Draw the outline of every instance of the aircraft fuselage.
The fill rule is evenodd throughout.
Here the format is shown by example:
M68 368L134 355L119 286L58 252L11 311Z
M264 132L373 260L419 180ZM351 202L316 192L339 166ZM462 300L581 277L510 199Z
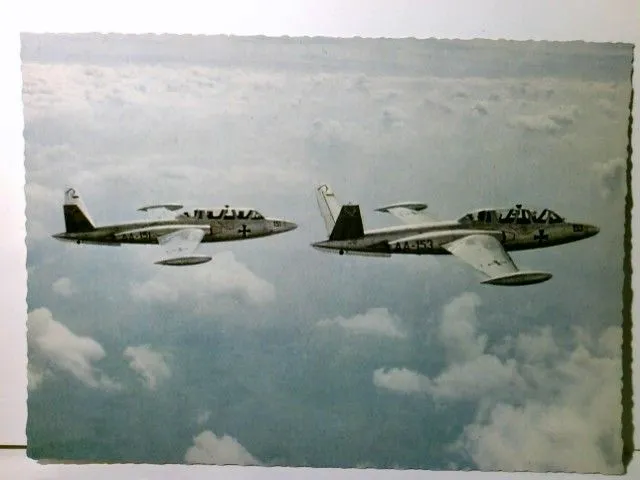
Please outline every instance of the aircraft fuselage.
M501 243L506 251L512 251L542 248L569 243L593 236L600 230L596 227L586 224L564 222L551 224L488 224L481 222L473 222L461 223L457 221L447 221L413 226L397 226L365 231L362 237L353 239L315 242L313 246L319 250L332 251L337 253L356 252L385 255L394 254L437 255L447 255L451 253L442 246L460 237L461 230L492 232ZM435 234L427 239L411 239L411 237L431 233Z
M57 234L53 236L60 240L78 243L90 243L104 245L137 244L158 244L158 237L174 232L177 226L201 228L205 233L201 243L223 242L263 237L295 229L294 223L283 220L265 218L261 219L223 219L219 220L180 218L181 219L138 222L101 226L89 231Z

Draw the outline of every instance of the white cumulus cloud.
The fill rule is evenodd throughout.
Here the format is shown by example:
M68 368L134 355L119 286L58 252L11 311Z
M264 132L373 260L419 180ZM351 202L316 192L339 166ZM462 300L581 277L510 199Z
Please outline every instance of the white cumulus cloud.
M262 463L252 455L234 438L228 435L218 436L207 429L195 437L193 445L189 447L185 455L185 462L191 464L239 465L259 465Z
M101 345L90 337L79 336L70 331L66 326L54 319L51 312L46 308L38 308L28 313L27 326L27 334L30 358L34 363L31 369L31 385L35 388L43 379L45 371L43 365L49 365L71 374L85 384L93 388L116 389L120 387L92 364L104 358L106 354Z
M334 326L338 326L355 333L364 334L370 334L401 338L405 338L406 334L399 326L400 319L391 313L385 308L372 308L363 314L356 314L355 316L347 318L340 316L333 319L324 319L319 321L316 325L321 327Z
M430 386L427 391L437 399L481 400L487 395L501 395L505 390L518 388L521 383L514 360L504 362L495 356L484 354L465 363L451 365L431 381Z
M487 337L478 333L476 309L481 300L474 294L463 294L450 302L443 310L437 335L447 351L448 364L439 375L432 378L404 368L380 369L373 372L373 383L378 387L401 393L427 395L438 401L476 401L476 418L463 432L453 447L468 455L481 470L499 470L621 473L621 328L610 327L596 334L577 327L569 345L561 349L553 336L553 328L547 327L521 333L515 338L504 338L496 354L487 353Z
M522 470L579 472L622 473L621 456L622 447L621 432L621 368L620 359L599 356L580 345L567 357L552 368L545 368L538 363L519 365L528 387L518 404L496 403L492 408L479 413L474 423L466 428L460 440L460 445L480 468L486 470Z
M504 363L492 355L482 355L471 361L460 364L454 364L433 379L414 371L405 368L383 369L377 369L373 375L373 383L378 387L401 393L422 393L430 395L437 400L478 400L489 394L511 387L516 387L521 383L516 368L515 362L511 361Z
M149 389L155 390L160 381L171 376L171 371L166 363L162 354L154 351L147 345L141 345L139 346L129 346L124 351L124 357L130 360L129 366L143 378L144 382Z
M381 369L374 370L373 378L373 382L375 386L403 393L414 393L425 392L429 390L431 386L431 382L429 378L411 370L405 368Z
M487 340L486 335L478 335L476 309L480 304L480 297L473 293L464 293L454 299L444 307L441 321L438 328L438 337L444 346L449 360L455 362L475 359L483 353L486 347Z

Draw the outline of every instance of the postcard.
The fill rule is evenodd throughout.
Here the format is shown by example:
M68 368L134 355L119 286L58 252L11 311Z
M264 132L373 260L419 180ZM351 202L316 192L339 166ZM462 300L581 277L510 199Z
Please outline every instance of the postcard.
M632 45L606 43L487 40L26 33L22 35L28 282L28 457L57 462L247 465L334 468L623 473L622 410L622 337L625 279L625 226L628 189Z

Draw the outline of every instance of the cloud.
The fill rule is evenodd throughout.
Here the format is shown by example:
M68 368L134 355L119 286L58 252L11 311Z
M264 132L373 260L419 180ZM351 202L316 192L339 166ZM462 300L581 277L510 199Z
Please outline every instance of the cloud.
M487 395L502 395L506 389L517 389L521 383L514 360L502 361L493 355L484 354L472 360L461 364L453 364L446 369L438 376L431 381L427 392L437 399L481 400Z
M437 334L445 349L449 361L458 363L477 358L484 352L487 341L486 335L478 335L476 331L477 322L476 309L480 304L480 297L474 293L464 293L454 299L443 308L442 318L438 328Z
M504 362L494 355L486 353L487 337L477 333L477 308L480 304L480 297L474 293L463 293L444 306L436 334L439 341L444 347L449 365L437 376L432 378L404 369L394 369L387 372L381 369L374 372L374 385L402 392L420 392L428 394L439 400L444 399L458 399L477 400L488 394L502 395L505 390L516 388L521 383L514 360Z
M263 92L265 88L284 90L286 76L277 72L239 72L232 68L207 67L178 69L160 64L148 65L93 66L28 63L23 66L27 181L43 184L27 188L29 221L51 218L51 201L42 204L29 190L53 187L61 189L60 180L112 195L115 190L128 199L155 189L164 196L167 191L209 192L212 184L221 197L242 191L271 192L279 186L283 189L311 182L298 153L290 149L290 143L277 141L273 131L281 126L282 105ZM288 134L305 128L296 122L286 127ZM155 185L147 185L149 170L154 170ZM61 194L57 189L52 203L59 207ZM297 85L301 91L306 82L301 79ZM234 157L232 165L226 160Z
M378 369L374 371L373 382L375 386L401 393L422 393L430 395L436 400L481 400L485 395L499 392L503 389L516 387L520 382L514 361L502 362L493 355L482 355L473 360L462 364L455 364L433 379L414 371L403 368L386 369Z
M538 471L595 472L617 474L623 473L621 462L621 371L619 347L614 357L601 356L578 344L567 358L555 362L552 368L546 368L538 362L520 364L519 367L528 387L518 404L508 404L499 402L485 412L479 413L474 423L466 427L459 444L470 456L479 468L486 470L531 470ZM608 330L600 337L610 342L614 330ZM615 329L619 340L621 336L620 329Z
M54 319L51 312L46 308L38 308L28 313L27 326L27 335L30 357L35 362L31 369L32 375L32 386L37 386L43 378L44 365L49 365L71 374L87 386L109 390L118 389L119 385L112 381L98 369L94 367L93 363L105 358L105 353L101 345L90 337L79 336L70 331L66 326Z
M606 98L599 98L596 103L597 105L602 111L606 115L611 118L614 118L616 113L616 109L612 101Z
M35 390L43 383L46 378L51 376L51 371L47 369L42 365L34 365L32 361L27 364L27 387L29 391Z
M362 74L354 77L349 88L354 91L360 92L368 95L370 92L370 82L366 75Z
M401 100L403 91L401 90L381 90L376 94L376 100L383 104L387 104L397 100Z
M453 109L449 106L442 100L438 100L427 97L422 100L419 107L434 115L449 114L453 113Z
M273 301L276 295L275 288L272 284L254 274L249 268L236 260L233 252L221 252L214 256L212 262L199 266L181 269L167 268L159 268L157 273L150 279L141 283L134 283L131 287L131 294L135 300L165 304L176 304L180 303L193 307L193 311L197 314L203 314L213 312L219 312L221 308L229 305L228 300L239 301L258 306L262 306ZM221 303L226 297L227 303Z
M61 191L57 191L32 181L28 181L25 186L26 208L27 220L26 224L27 228L27 241L31 242L36 240L51 239L50 235L53 233L54 219L51 214L51 205L61 206L62 202L62 196ZM62 154L59 149L55 149L58 151Z
M486 103L482 102L478 102L472 107L472 111L477 114L482 116L486 116L489 112Z
M593 168L598 177L600 188L600 193L603 199L607 199L613 196L619 192L623 192L626 184L626 160L620 157L617 157L604 162L595 164Z
M550 326L546 326L534 333L522 332L517 338L515 342L515 350L517 356L526 362L541 362L549 358L553 358L560 354L560 350L553 337L553 333Z
M384 109L382 113L382 125L384 129L389 130L393 128L398 128L403 126L406 118L406 114L402 111L397 108L391 107Z
M25 184L25 195L31 205L35 205L40 206L50 204L54 204L61 205L63 200L62 191L57 191L35 182L29 182ZM52 147L50 152L46 155L43 156L50 159L50 155L68 155L68 150L57 147Z
M164 359L163 355L153 351L148 345L141 345L136 347L130 346L124 350L124 357L130 359L129 366L136 372L141 375L146 385L151 391L157 388L158 382L171 376L171 372Z
M514 117L509 121L509 125L516 128L520 128L526 131L545 133L553 135L557 135L565 133L574 122L578 113L577 107L573 106L563 106L545 114L532 114L518 115Z
M609 327L603 331L598 338L594 348L598 353L599 355L610 358L615 358L619 357L622 346L622 339L620 329L616 327Z
M376 387L390 390L402 393L421 393L428 392L431 386L431 382L429 378L411 370L405 368L381 369L374 370L373 377L373 382Z
M211 431L207 430L194 437L194 444L187 451L184 458L185 462L191 464L239 465L259 465L262 463L248 452L235 438L225 435L219 437Z
M399 328L400 319L396 316L392 314L385 308L372 308L363 314L358 314L352 317L348 318L340 316L333 319L324 319L319 321L316 325L321 327L334 326L338 326L347 330L360 334L369 334L386 336L400 338L406 337L406 333Z
M74 291L71 281L68 277L61 277L55 281L52 285L52 290L56 293L60 295L65 297L69 297L73 295Z
M515 338L505 337L494 355L486 352L487 338L476 331L476 308L480 303L478 295L466 293L454 299L444 307L437 335L448 353L448 364L441 373L433 378L402 368L374 370L373 382L376 386L405 394L428 395L439 401L476 401L476 418L465 429L453 448L467 456L482 470L508 470L621 473L621 364L620 360L621 328L609 327L595 336L583 328L575 328L571 343L562 349L557 345L550 325L520 334Z
M307 139L313 146L329 146L333 147L340 146L346 143L347 139L345 133L345 126L340 121L333 119L315 119L312 124L308 134Z

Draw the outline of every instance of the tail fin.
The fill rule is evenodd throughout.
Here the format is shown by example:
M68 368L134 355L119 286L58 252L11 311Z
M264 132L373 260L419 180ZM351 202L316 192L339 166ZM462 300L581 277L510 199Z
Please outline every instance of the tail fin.
M95 225L88 213L86 208L82 200L74 188L69 188L65 191L65 195L63 208L66 231L68 233L74 233L91 231L95 229Z
M327 235L331 235L337 220L340 213L341 207L336 198L330 186L326 184L318 186L316 193L317 202L327 230Z
M334 227L330 233L329 240L349 240L363 237L364 233L363 224L360 212L360 209L358 205L344 205L341 209Z

